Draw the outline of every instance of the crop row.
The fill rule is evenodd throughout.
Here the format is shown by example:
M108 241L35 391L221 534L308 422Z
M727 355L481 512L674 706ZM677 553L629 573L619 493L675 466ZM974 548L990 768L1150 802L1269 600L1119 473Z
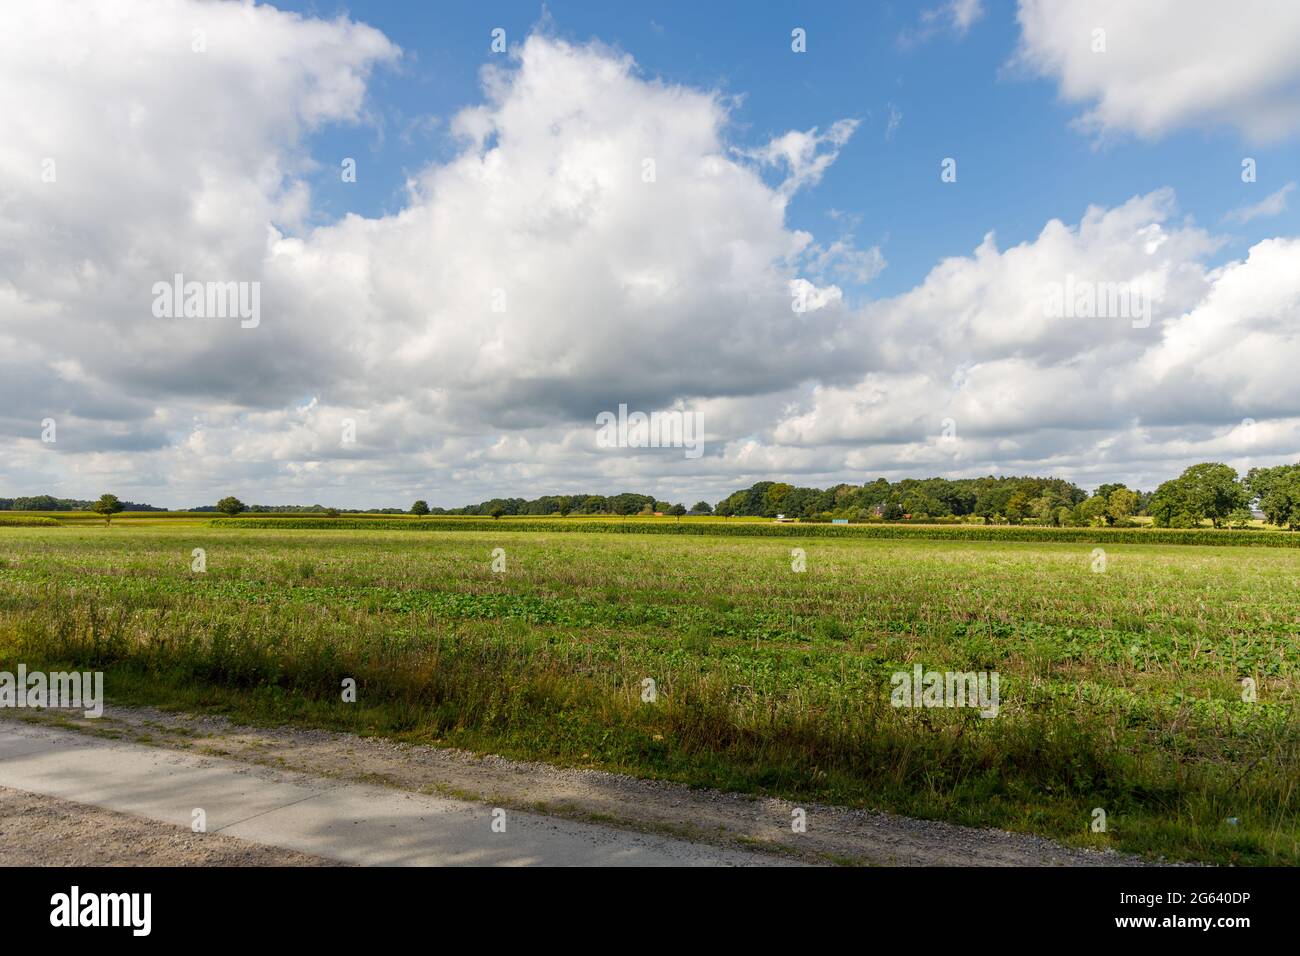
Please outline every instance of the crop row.
M1004 541L1115 544L1165 544L1227 546L1300 547L1300 534L1259 530L1120 528L1060 528L1046 527L911 525L850 525L700 522L679 523L606 520L557 520L535 519L517 521L485 519L327 518L218 518L209 522L213 527L251 529L454 531L505 531L818 538L918 539L957 541Z

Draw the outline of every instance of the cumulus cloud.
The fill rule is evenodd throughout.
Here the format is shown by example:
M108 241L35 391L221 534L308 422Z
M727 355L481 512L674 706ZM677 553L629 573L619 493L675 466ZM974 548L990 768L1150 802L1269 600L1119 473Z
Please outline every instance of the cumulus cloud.
M766 394L808 378L855 375L862 362L846 347L851 318L835 288L808 283L817 308L795 311L790 289L812 237L785 227L788 195L817 181L854 130L852 120L785 136L753 155L726 139L727 108L718 94L643 79L631 59L597 45L577 46L538 35L527 39L509 64L483 70L484 101L453 117L460 152L414 176L401 213L312 227L304 135L324 123L354 123L364 119L366 76L401 52L377 31L344 19L326 22L243 5L180 3L164 6L119 2L101 5L7 6L2 16L4 93L0 162L6 186L0 297L5 300L5 433L30 446L47 414L61 421L58 451L87 453L122 442L119 427L172 461L173 483L197 488L245 460L263 478L298 477L334 461L438 453L448 436L493 447L499 433L572 424L623 402L653 410L683 399ZM255 330L229 321L159 318L150 313L151 288L179 273L188 280L260 282L263 318ZM815 272L870 273L873 261L842 245L816 251ZM358 411L358 436L387 428L387 438L340 453L331 420ZM766 163L784 168L788 178L774 189L761 178ZM40 180L45 156L58 162L54 182ZM400 416L365 418L364 411L400 407ZM62 58L52 69L41 58L47 48Z
M1292 370L1300 358L1300 240L1269 239L1254 246L1245 259L1212 269L1203 262L1220 243L1193 225L1170 222L1176 212L1172 194L1162 190L1109 210L1089 209L1076 227L1053 221L1034 240L1000 251L990 235L971 256L945 260L913 291L873 304L869 312L884 365L851 387L816 386L777 423L771 437L778 445L842 450L844 466L870 473L948 473L1057 470L1076 476L1116 476L1147 483L1200 459L1227 457L1241 467L1294 455L1300 441L1300 399ZM1124 316L1098 313L1068 317L1045 308L1045 292L1071 275L1076 283L1127 283L1150 291L1151 323L1143 327Z
M1089 105L1078 121L1083 128L1098 135L1133 134L1152 140L1181 127L1231 127L1255 141L1270 142L1296 133L1300 122L1300 5L1266 0L1242 0L1229 8L1217 0L1068 0L1019 0L1018 15L1022 41L1015 61L1031 71L1055 80L1064 99Z
M275 350L285 343L274 330L256 346L214 323L156 320L151 316L152 284L181 272L196 280L260 280L271 222L300 223L309 198L304 178L314 162L302 145L305 135L327 123L356 123L362 118L367 75L377 64L395 61L399 51L376 30L345 20L306 20L265 7L207 3L144 4L112 0L95 4L5 4L0 12L0 290L5 349L0 361L0 405L18 419L5 432L30 436L32 417L44 412L70 418L133 421L167 399L225 396L237 401L267 394L289 395L316 366L332 364L328 354L304 340L291 358Z

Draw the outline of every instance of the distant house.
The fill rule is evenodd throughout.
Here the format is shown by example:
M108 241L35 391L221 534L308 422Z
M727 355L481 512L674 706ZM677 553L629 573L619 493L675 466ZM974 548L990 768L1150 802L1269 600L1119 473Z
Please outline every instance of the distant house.
M785 514L777 514L775 521L781 523L786 523L793 522L795 519L787 517Z

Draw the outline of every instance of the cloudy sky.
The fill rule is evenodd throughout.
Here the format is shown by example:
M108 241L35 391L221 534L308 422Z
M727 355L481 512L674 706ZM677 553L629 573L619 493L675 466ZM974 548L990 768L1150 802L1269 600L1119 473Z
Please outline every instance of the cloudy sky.
M1241 469L1300 458L1300 4L1281 0L939 0L914 4L592 3L245 3L190 0L6 0L0 21L0 495L104 493L176 508L231 494L260 502L402 507L418 496L448 507L499 495L638 490L690 505L766 478L815 485L909 476L1031 473L1149 488L1197 460L1224 460ZM681 410L703 426L704 452L604 446L595 419L623 405L634 411ZM159 305L159 283L257 284L257 322ZM1116 289L1144 316L1048 306L1052 289Z

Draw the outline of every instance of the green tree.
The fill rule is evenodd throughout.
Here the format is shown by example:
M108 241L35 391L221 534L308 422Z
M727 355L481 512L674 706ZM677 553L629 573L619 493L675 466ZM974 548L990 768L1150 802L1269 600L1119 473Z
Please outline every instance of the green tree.
M1178 478L1165 482L1158 487L1147 508L1158 527L1195 527L1208 518L1217 529L1235 511L1245 507L1248 502L1248 492L1238 480L1236 470L1222 463L1205 462L1189 467Z
M490 516L494 519L499 520L501 516L506 513L506 507L502 504L494 504L489 511Z
M694 505L691 510L692 513L703 514L710 514L713 512L713 508L708 502L701 500Z
M232 517L241 513L246 510L246 505L236 497L232 496L227 496L218 501L216 505L217 510L223 514Z
M1091 524L1106 522L1107 518L1106 512L1108 500L1100 495L1095 495L1076 506L1080 517L1084 523Z
M1108 501L1113 492L1127 487L1121 483L1107 483L1098 487L1094 493L1094 496L1100 497Z
M784 483L772 483L765 490L762 514L766 517L773 517L785 511L784 504L787 497L794 489L791 485Z
M1121 485L1110 492L1106 500L1105 516L1108 524L1113 524L1126 521L1136 513L1139 500L1139 494Z
M1026 490L1018 490L1008 500L1005 506L1005 514L1010 523L1017 524L1031 514L1031 500Z
M671 506L668 513L676 517L677 521L680 522L680 518L687 513L687 510L683 504L678 503Z
M1232 528L1239 529L1247 529L1251 526L1252 516L1248 508L1243 507L1235 510L1228 516L1227 521Z
M114 494L104 494L91 506L91 510L105 518L106 524L111 524L111 516L124 510L124 506Z
M1263 512L1266 521L1280 527L1284 526L1294 529L1300 526L1300 464L1263 468L1252 468L1247 475L1245 482L1249 495L1257 500L1259 509Z
M1191 466L1177 480L1181 488L1188 515L1198 522L1207 517L1217 529L1232 512L1246 505L1246 491L1239 482L1237 472L1227 464L1208 462Z
M1194 523L1188 515L1182 488L1177 479L1171 479L1158 486L1149 503L1147 509L1156 527L1186 527Z
M419 516L424 516L429 514L429 507L426 501L421 499L422 500L416 500L411 507L410 512L411 514Z

